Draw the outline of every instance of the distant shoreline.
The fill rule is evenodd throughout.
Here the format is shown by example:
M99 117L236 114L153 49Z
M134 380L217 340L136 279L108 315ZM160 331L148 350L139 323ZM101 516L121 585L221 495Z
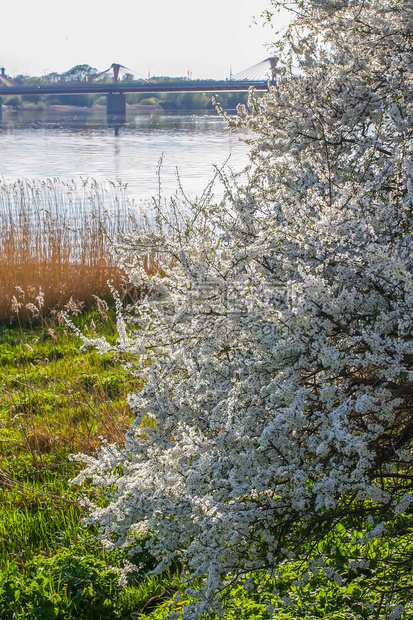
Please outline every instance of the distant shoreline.
M58 104L52 104L46 105L42 102L41 104L31 104L20 107L15 107L4 103L2 107L3 113L12 113L16 112L20 113L37 111L40 112L54 112L99 111L105 111L105 105L98 104L90 107L86 106ZM143 104L136 103L125 106L128 111L144 114L159 113L206 114L215 114L214 108L198 108L176 109L167 109L159 103L155 104ZM230 108L227 112L234 112Z
M35 104L31 105L24 105L21 107L17 108L11 105L3 105L3 111L10 112L16 111L20 112L37 110L40 111L60 111L83 110L104 110L106 105L95 105L90 107L86 106L63 104L53 104L45 105L42 101L42 105ZM127 109L135 111L145 111L149 112L154 111L166 111L161 104L127 104Z

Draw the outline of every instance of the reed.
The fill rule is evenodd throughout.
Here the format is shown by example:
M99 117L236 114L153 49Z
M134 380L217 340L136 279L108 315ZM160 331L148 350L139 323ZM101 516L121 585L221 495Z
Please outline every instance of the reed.
M125 276L117 266L112 250L112 242L117 240L122 233L128 231L136 222L133 212L135 205L129 201L124 185L110 182L100 183L85 178L80 184L73 181L67 182L57 179L48 179L44 181L19 180L11 183L4 180L0 182L0 320L10 317L13 297L19 298L19 291L25 291L24 304L34 303L40 291L44 298L44 307L45 312L61 307L72 297L90 304L93 295L104 297L109 293L107 281L112 280L114 287L120 289Z

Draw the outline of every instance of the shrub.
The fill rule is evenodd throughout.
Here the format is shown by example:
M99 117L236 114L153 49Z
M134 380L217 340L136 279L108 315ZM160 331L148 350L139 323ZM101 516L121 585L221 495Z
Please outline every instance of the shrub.
M142 105L157 105L159 104L159 100L155 97L148 97L143 99L138 102Z
M247 183L227 182L227 198L217 205L208 191L195 203L171 206L168 214L158 205L156 230L142 230L126 239L123 249L143 254L156 251L167 257L162 275L147 276L143 268L130 270L130 280L149 293L134 306L125 324L119 316L119 348L134 354L145 384L142 392L129 396L136 418L122 447L104 445L97 459L89 458L79 480L91 478L98 486L112 485L106 508L95 507L90 514L108 545L134 545L144 531L154 533L145 543L162 570L178 558L188 566L188 580L198 579L199 602L185 608L186 617L194 618L218 604L226 589L243 576L266 568L279 573L286 559L299 558L304 572L324 570L330 579L349 579L350 544L347 560L321 542L339 524L362 541L386 536L396 515L409 511L413 478L412 459L413 418L412 133L411 47L413 6L406 2L383 0L362 3L351 0L272 2L292 9L294 18L278 51L283 57L277 84L259 101L251 92L248 107L241 106L229 126L248 130L251 149ZM409 591L405 584L411 564L409 547L401 545L400 554L387 562L376 618L401 615ZM85 343L106 347L105 342L84 338Z
M16 109L20 109L23 105L23 99L20 95L16 95L14 96L10 96L5 98L5 105L11 106Z

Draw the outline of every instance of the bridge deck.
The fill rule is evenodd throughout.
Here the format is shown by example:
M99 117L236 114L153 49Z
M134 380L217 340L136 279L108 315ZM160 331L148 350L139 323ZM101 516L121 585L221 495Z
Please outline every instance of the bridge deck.
M85 82L73 84L68 83L49 85L22 85L4 86L0 88L0 96L19 95L25 95L80 94L84 93L93 94L128 93L164 93L175 92L179 93L186 92L223 92L248 91L252 86L257 90L268 90L268 81L229 81L195 80L193 81L186 81L127 83L94 84Z

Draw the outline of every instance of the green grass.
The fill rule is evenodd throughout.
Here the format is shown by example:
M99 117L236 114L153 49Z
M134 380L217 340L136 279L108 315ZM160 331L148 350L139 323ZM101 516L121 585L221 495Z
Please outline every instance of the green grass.
M20 454L30 454L36 466L56 456L65 457L71 452L85 451L90 452L96 449L98 435L104 435L113 440L120 439L129 423L130 415L124 398L132 386L121 367L108 355L101 356L95 351L80 352L76 336L59 326L43 326L33 329L1 325L0 330L0 421L0 448L3 459L14 458ZM101 329L109 339L113 336L113 323L85 313L77 322L83 330L88 331L92 319L96 329Z
M47 618L77 619L135 618L147 600L163 591L174 580L173 576L145 577L151 562L146 558L139 558L144 567L139 575L132 576L133 585L120 588L117 568L122 567L123 557L120 552L108 553L95 538L96 532L81 525L83 510L79 502L79 493L68 484L81 466L69 459L69 454L78 452L95 453L102 435L110 441L120 441L132 418L125 397L131 389L139 389L139 380L131 381L111 355L100 355L95 351L80 351L80 343L71 331L49 321L22 328L17 322L0 326L0 618L42 619ZM77 326L85 332L97 330L110 340L115 338L113 311L106 319L94 310L72 317Z

